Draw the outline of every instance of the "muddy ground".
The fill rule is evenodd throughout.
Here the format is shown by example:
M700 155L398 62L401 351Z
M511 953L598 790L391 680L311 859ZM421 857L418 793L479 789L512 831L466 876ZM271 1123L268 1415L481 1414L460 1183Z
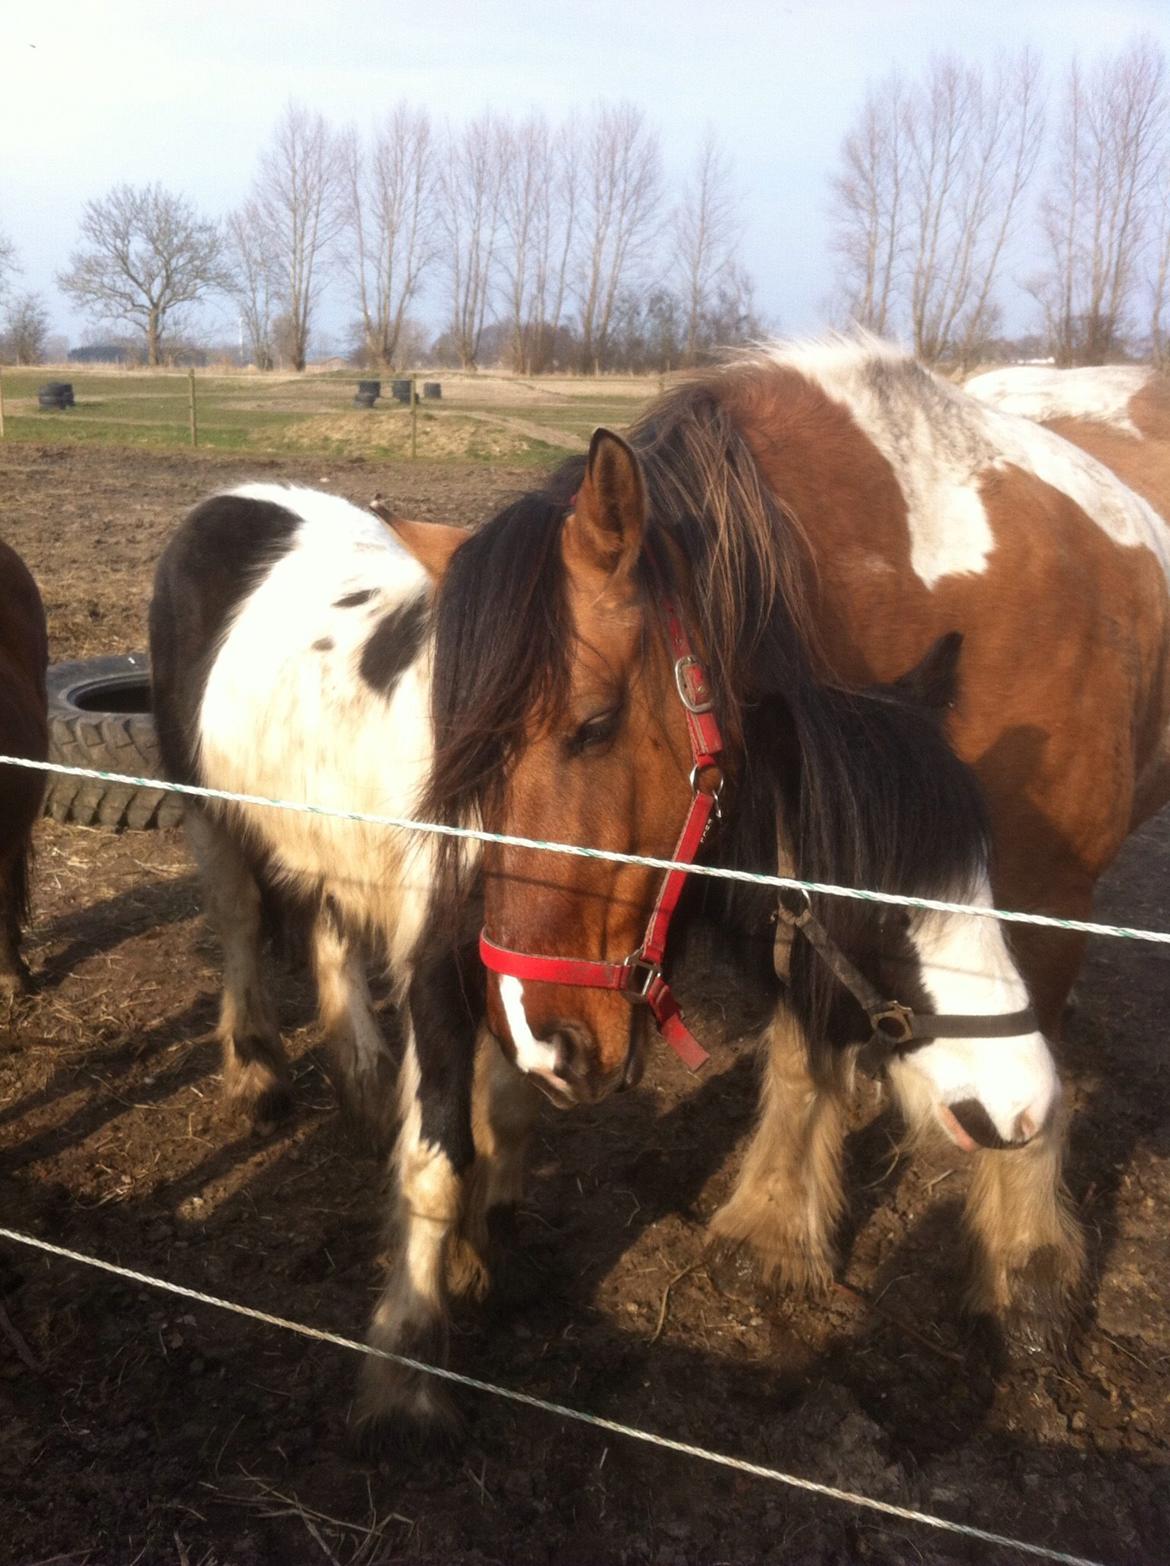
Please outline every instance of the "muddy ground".
M823 1302L769 1305L746 1278L710 1277L702 1264L703 1224L728 1187L751 1114L753 1066L746 1046L725 1039L699 1081L660 1053L640 1091L592 1111L543 1115L509 1283L492 1308L458 1321L452 1359L470 1374L819 1480L1106 1562L1170 1560L1170 1316L1170 1070L1164 1038L1170 1003L1170 955L1163 946L1095 941L1062 1048L1076 1113L1068 1175L1091 1237L1094 1293L1084 1331L1067 1358L1018 1360L958 1319L956 1223L965 1177L958 1153L902 1165L880 1105L860 1103L851 1148L851 1237L841 1286ZM0 1561L188 1566L414 1561L476 1563L1006 1562L1026 1557L877 1516L467 1392L464 1440L439 1456L359 1459L346 1440L356 1356L0 1241ZM180 833L112 833L43 823L28 955L39 990L0 1034L0 1223L346 1335L360 1336L376 1285L382 1172L338 1117L320 1056L303 975L282 975L283 1019L296 1061L297 1114L283 1133L261 1141L219 1107L213 1045L218 962ZM378 488L418 515L473 521L525 477L499 469L329 461L0 447L0 532L35 569L47 602L56 659L142 648L151 565L183 508L211 489L246 475L320 483L363 501ZM1101 894L1100 916L1169 926L1170 818L1135 839ZM735 994L712 997L707 1037L735 1032Z

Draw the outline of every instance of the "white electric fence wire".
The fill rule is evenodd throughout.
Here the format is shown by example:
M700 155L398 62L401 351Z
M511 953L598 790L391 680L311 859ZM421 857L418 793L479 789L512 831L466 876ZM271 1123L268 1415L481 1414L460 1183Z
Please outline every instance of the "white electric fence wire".
M0 1238L163 1291L354 1352L391 1361L402 1367L550 1414L667 1450L911 1523L917 1523L1069 1566L1102 1566L1102 1563L827 1485L763 1465L681 1441L392 1352L87 1255L1 1226Z
M0 754L0 764L175 793L211 800L303 813L391 828L663 870L682 870L694 875L777 888L797 889L829 895L1085 933L1170 944L1170 932L1119 926L843 886L788 877L619 852L402 817L360 812L104 771Z

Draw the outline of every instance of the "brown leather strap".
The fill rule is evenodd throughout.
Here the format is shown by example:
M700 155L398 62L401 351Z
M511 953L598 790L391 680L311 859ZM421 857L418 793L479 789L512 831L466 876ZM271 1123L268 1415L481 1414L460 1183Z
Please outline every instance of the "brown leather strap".
M917 1013L898 1001L883 997L841 950L815 916L806 892L781 891L778 901L780 919L804 937L865 1012L874 1031L858 1056L858 1066L872 1074L880 1069L891 1054L901 1053L940 1037L954 1038L1007 1037L1037 1030L1036 1014L1031 1006L1010 1013L982 1014L955 1014Z

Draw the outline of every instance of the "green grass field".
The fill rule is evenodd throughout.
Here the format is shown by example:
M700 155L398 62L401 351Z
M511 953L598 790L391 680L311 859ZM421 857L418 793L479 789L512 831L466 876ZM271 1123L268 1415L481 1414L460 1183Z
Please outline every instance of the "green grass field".
M544 464L587 443L591 431L600 423L622 429L660 387L657 378L515 380L497 375L457 375L431 371L426 378L441 382L442 399L420 403L415 434L416 455L425 459ZM384 380L385 395L372 411L353 407L358 371L289 375L225 374L199 370L195 378L199 447L260 452L317 451L334 455L355 452L384 459L408 459L411 451L410 409L394 402ZM166 448L190 446L189 384L186 372L97 370L41 367L2 370L5 439L15 442L73 442ZM39 409L37 389L48 380L67 380L73 384L76 405L66 411Z

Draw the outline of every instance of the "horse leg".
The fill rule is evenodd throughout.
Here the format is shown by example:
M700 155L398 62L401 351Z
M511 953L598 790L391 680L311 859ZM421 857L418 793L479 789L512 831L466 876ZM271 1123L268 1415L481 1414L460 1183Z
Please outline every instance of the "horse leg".
M12 1002L31 988L29 971L20 953L22 922L26 901L28 842L24 840L0 859L0 998Z
M339 1093L346 1112L368 1130L378 1145L387 1147L393 1107L390 1062L380 1028L374 1016L361 946L347 938L335 911L327 905L320 911L312 933L320 1019L335 1066Z
M507 1225L522 1194L526 1151L539 1104L538 1091L527 1076L508 1060L495 1037L483 1029L478 1038L473 1093L473 1128L476 1156L469 1180L463 1220L448 1257L447 1283L452 1295L484 1296L490 1280L490 1262L495 1234Z
M1061 1340L1085 1269L1085 1238L1061 1178L1067 1120L1058 1105L1047 1126L1023 1148L976 1152L964 1217L971 1250L971 1277L965 1300L971 1312L997 1317L1010 1337L1031 1348ZM1083 960L1084 936L1026 927L1014 931L1013 942L1046 1035L1057 1040L1066 999ZM1067 887L1056 906L1069 918L1091 918L1092 888L1079 886Z
M223 988L218 1034L223 1049L223 1078L226 1097L248 1111L257 1129L265 1132L287 1115L291 1107L287 1059L281 1041L272 1001L263 977L261 954L262 927L260 890L237 843L228 830L200 809L188 807L185 823L189 842L200 870L208 919L219 937L223 952Z
M844 1206L841 1172L846 1110L844 1084L835 1076L827 1086L816 1082L809 1067L807 1040L795 1016L784 1006L778 1008L762 1039L764 1054L759 1120L732 1195L711 1221L711 1239L717 1250L749 1246L767 1287L802 1292L829 1288L836 1260L834 1234Z
M1046 1128L1020 1149L976 1152L964 1217L972 1251L972 1272L966 1295L966 1306L974 1313L996 1317L1012 1340L1032 1349L1059 1342L1068 1324L1071 1305L1084 1270L1084 1239L1060 1178L1065 1129L1058 1111Z
M467 1014L458 961L452 953L420 964L410 984L408 1034L400 1076L401 1126L393 1157L395 1195L391 1221L391 1261L368 1332L372 1348L441 1365L446 1363L448 1341L446 1274L449 1250L464 1209L466 1177L474 1159L471 1105L476 1027ZM385 1428L422 1435L458 1426L454 1403L438 1379L388 1359L368 1356L363 1367L355 1420L364 1440L371 1443Z

